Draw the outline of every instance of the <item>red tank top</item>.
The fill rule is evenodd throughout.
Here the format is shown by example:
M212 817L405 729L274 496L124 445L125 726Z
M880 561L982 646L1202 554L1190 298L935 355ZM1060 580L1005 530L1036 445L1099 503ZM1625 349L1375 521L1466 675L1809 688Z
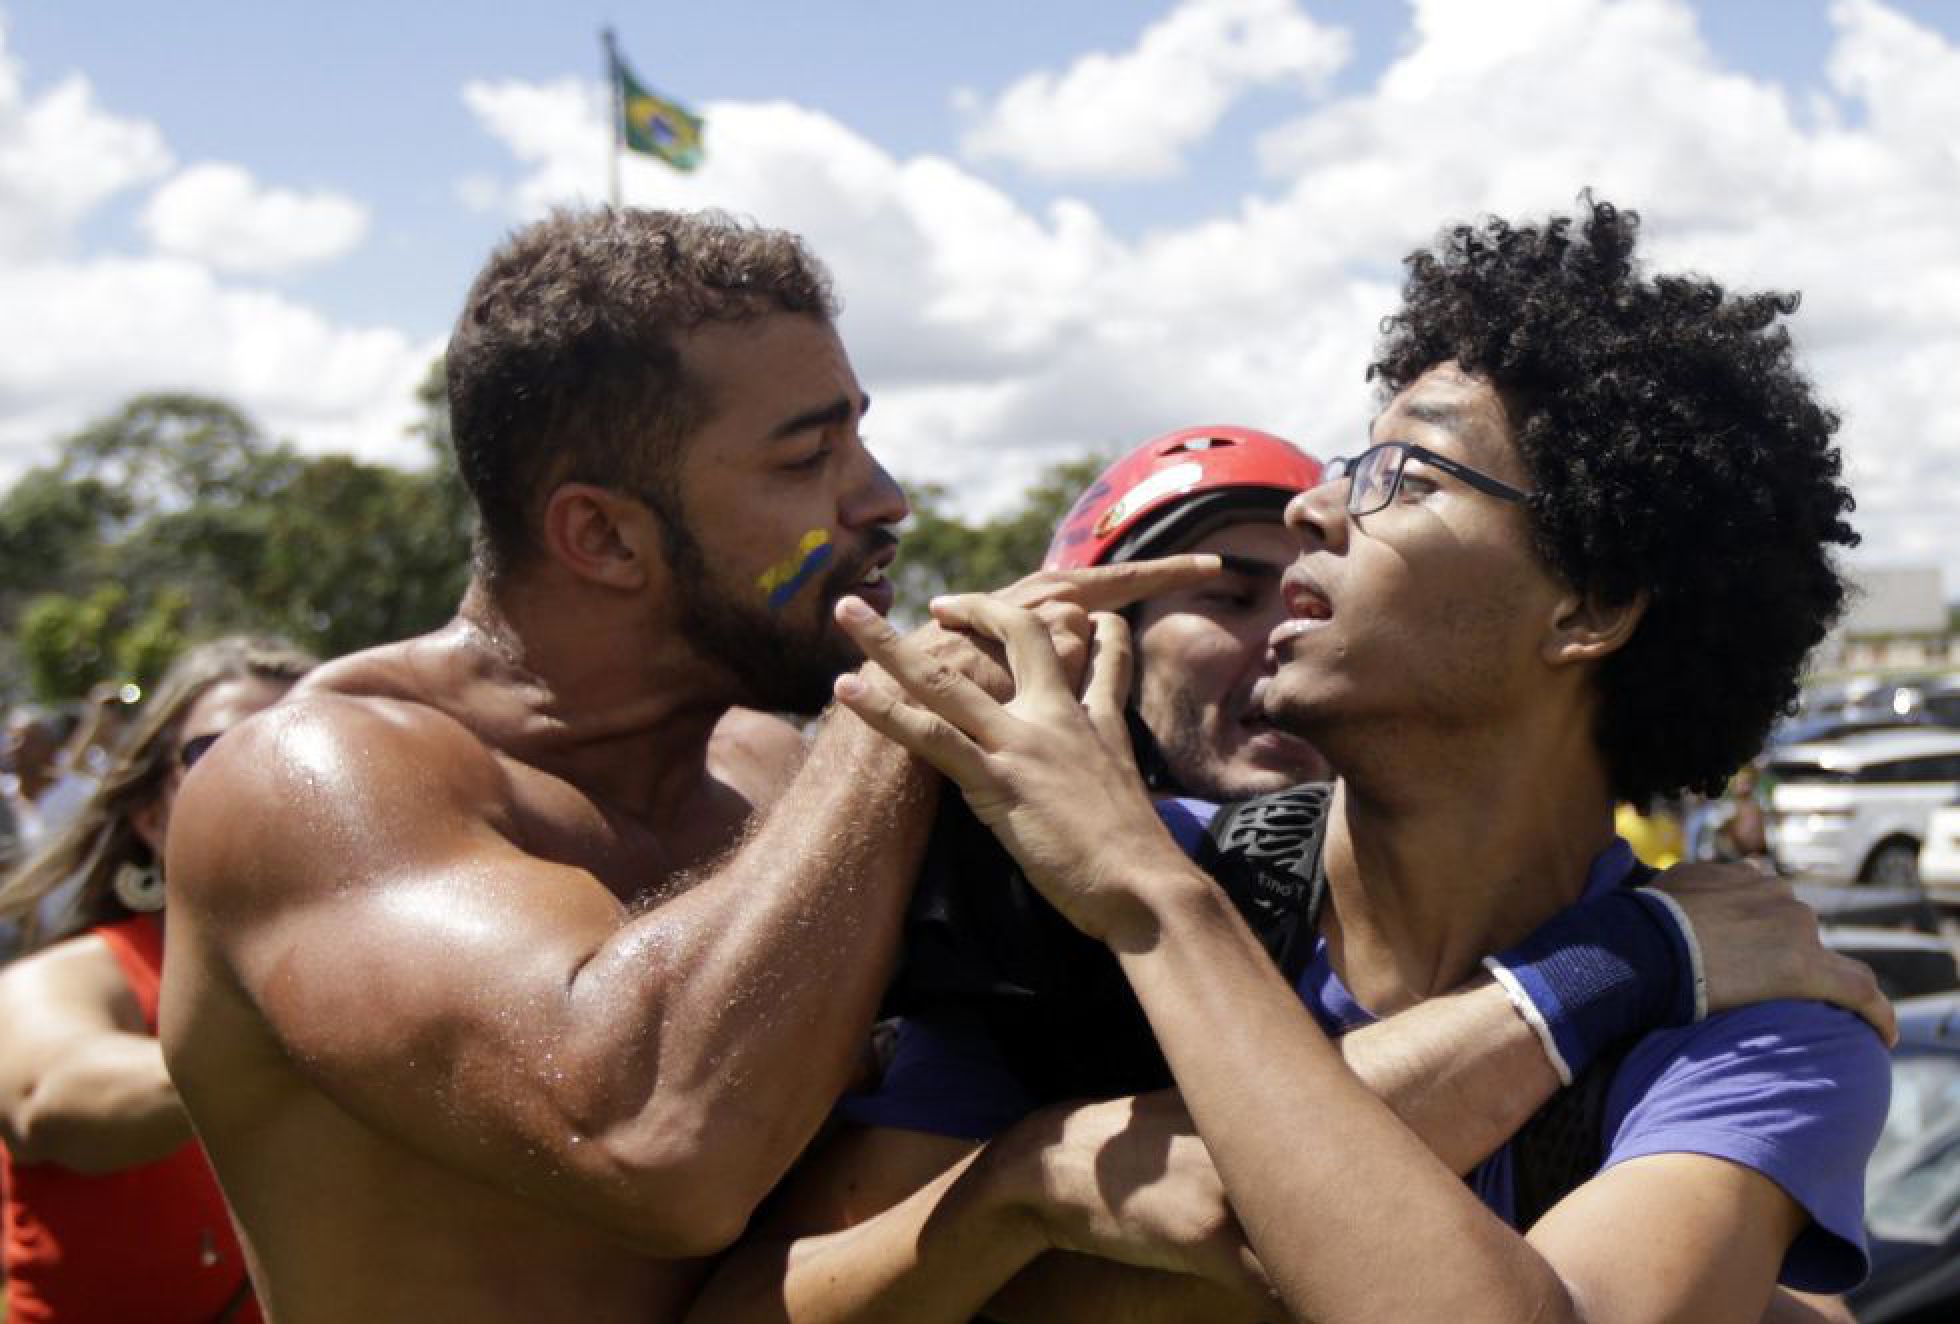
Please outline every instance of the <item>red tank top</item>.
M246 1285L246 1269L219 1188L200 1147L193 1141L162 1160L106 1174L81 1174L52 1163L16 1165L0 1146L4 1172L4 1251L8 1324L129 1324L207 1324L211 1321L257 1321L261 1317ZM140 916L93 930L109 947L138 1001L149 1033L155 1035L163 947L161 925L153 916Z

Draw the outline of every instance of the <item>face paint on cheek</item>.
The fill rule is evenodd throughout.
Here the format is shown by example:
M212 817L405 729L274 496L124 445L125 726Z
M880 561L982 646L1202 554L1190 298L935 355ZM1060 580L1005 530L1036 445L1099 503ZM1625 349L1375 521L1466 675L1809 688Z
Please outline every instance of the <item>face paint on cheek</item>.
M832 557L834 549L827 530L819 528L811 530L802 537L795 553L765 571L757 580L757 585L771 610L780 610L817 575Z

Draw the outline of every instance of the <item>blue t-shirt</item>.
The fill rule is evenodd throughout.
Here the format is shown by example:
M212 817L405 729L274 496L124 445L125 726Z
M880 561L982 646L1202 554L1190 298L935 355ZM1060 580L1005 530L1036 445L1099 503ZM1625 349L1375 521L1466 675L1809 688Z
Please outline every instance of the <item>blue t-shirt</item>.
M1861 1280L1868 1268L1863 1221L1864 1169L1886 1115L1891 1081L1886 1049L1869 1027L1850 1013L1820 1003L1779 1001L1714 1014L1699 1024L1647 1034L1625 1056L1607 1093L1603 1122L1607 1166L1655 1153L1696 1153L1726 1159L1766 1175L1807 1211L1812 1221L1791 1245L1780 1280L1800 1290L1841 1291ZM855 1123L980 1140L997 1134L1044 1102L1028 1095L978 1019L953 1012L909 1019L901 1025L895 1057L877 1091L846 1098L839 1113ZM1297 983L1303 1002L1331 1036L1375 1020L1352 996L1328 962L1323 944ZM1497 1215L1513 1219L1513 1157L1508 1143L1467 1176L1472 1188ZM1619 885L1635 861L1626 843L1617 841L1592 863L1584 896ZM1192 851L1209 812L1200 802L1167 802L1163 813L1181 845Z

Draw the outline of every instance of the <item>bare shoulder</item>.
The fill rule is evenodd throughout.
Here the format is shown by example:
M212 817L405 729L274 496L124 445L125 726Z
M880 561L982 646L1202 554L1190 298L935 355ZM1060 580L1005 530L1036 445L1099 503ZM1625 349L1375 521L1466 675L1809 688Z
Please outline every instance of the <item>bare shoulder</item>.
M413 699L427 687L428 658L442 654L444 630L434 634L380 645L326 661L309 672L294 689L293 696L336 694L358 697Z
M804 732L794 724L778 716L741 708L730 709L716 726L709 753L710 767L718 777L741 792L754 806L761 807L773 802L788 784L800 766L807 748Z
M393 862L402 862L448 835L496 818L509 801L508 781L496 757L461 723L427 703L309 687L228 732L182 784L173 810L168 865L173 907L300 899L312 885L342 887Z

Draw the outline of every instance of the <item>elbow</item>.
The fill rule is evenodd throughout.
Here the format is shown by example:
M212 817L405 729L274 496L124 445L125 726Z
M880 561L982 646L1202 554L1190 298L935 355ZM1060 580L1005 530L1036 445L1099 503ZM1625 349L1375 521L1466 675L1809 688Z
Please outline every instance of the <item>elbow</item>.
M631 1190L622 1190L609 1215L614 1231L638 1253L654 1259L694 1259L718 1255L742 1239L754 1207L715 1189L708 1180L695 1181L670 1171L641 1173L627 1180Z
M77 1166L72 1144L73 1130L58 1103L52 1102L38 1080L6 1109L4 1129L0 1133L14 1162L18 1164L37 1164L52 1163L72 1168Z
M696 1258L719 1254L741 1239L756 1208L768 1194L778 1174L756 1170L753 1148L717 1129L669 1126L650 1137L615 1137L598 1142L611 1176L607 1183L622 1199L616 1214L617 1228L640 1252L660 1258Z
M18 1165L51 1164L82 1173L97 1174L115 1170L122 1165L92 1151L80 1129L59 1105L52 1106L41 1091L32 1091L9 1113L4 1138L10 1155Z

